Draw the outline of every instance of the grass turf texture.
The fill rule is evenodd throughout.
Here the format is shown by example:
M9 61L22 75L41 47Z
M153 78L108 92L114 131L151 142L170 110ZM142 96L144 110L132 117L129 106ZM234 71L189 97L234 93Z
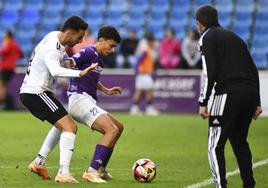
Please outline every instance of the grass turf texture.
M95 148L96 143L100 137L99 133L93 132L84 126L80 124L76 142L76 146L71 165L71 171L74 175L82 183L75 185L59 184L53 181L43 180L27 170L27 166L35 157L40 148L44 138L51 127L48 123L44 123L40 121L27 112L0 112L0 141L1 145L0 164L0 187L111 187L121 188L134 187L175 187L180 188L211 178L207 157L207 121L203 120L199 117L194 115L162 115L158 117L134 116L130 116L126 114L114 114L125 126L124 132L115 149L112 157L109 163L108 168L115 179L106 184L98 185L81 181L82 174L87 167L90 161ZM268 134L268 118L261 118L257 121L253 121L248 138L252 151L255 162L268 158L267 136ZM141 158L150 158L157 164L157 174L155 180L150 184L136 182L132 176L131 169L134 161ZM257 183L256 187L263 188L268 187L268 164L267 164L254 169L255 176ZM58 171L59 151L58 146L51 154L47 160L47 165L50 175L54 178ZM226 144L226 152L227 171L232 171L237 169L236 159L233 154L229 143ZM228 178L228 187L242 187L241 181L238 174ZM215 187L213 184L206 187Z

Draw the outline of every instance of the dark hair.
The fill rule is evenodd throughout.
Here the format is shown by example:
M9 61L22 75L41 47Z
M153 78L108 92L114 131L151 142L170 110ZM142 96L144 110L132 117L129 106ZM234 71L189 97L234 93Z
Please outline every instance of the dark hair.
M144 35L145 39L148 41L154 41L155 39L154 35L152 35L154 34L150 32L146 32Z
M10 30L6 30L8 31L5 31L5 35L10 38L13 38L13 34Z
M121 39L120 35L116 28L112 27L114 26L106 25L108 26L102 26L98 31L98 35L97 39L99 40L101 38L107 39L111 39L118 43L120 43Z
M62 33L63 32L69 29L77 31L82 30L86 30L88 28L88 24L81 18L77 16L72 16L68 18L67 19L64 23L61 29Z
M218 14L216 8L210 5L204 5L200 7L199 7L196 12L195 15L195 19L201 23L201 24L207 28L212 26L216 26L219 25L218 20Z

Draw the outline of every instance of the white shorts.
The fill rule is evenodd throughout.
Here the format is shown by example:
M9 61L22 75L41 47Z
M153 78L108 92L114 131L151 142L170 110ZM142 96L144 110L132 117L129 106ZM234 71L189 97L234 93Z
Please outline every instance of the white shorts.
M94 122L99 116L103 114L107 114L107 112L101 108L96 105L96 100L94 99L89 95L85 93L81 94L71 94L69 98L68 109L69 114L77 121L91 127Z
M135 85L136 89L142 90L146 90L153 89L154 83L152 76L149 74L138 74L136 77Z

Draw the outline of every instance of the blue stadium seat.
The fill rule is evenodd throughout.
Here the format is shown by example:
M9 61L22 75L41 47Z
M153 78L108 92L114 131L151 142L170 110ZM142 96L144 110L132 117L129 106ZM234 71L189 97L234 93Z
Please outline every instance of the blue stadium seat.
M268 20L267 22L268 18L268 11L266 12L257 12L256 17L256 23L255 23L257 27L259 25L264 26L268 26Z
M254 62L256 65L258 69L264 69L268 68L267 58L267 54L261 53L252 53L252 55Z
M17 37L34 37L36 33L36 28L37 28L35 24L33 24L30 22L28 23L24 22L20 22L18 26L18 28L16 34Z
M186 33L185 28L181 27L176 27L172 28L174 27L170 28L175 32L176 36L177 39L182 40L185 38Z
M16 23L19 21L19 12L16 10L12 10L14 9L10 10L4 9L2 12L0 22L1 20L1 23L15 24Z
M261 25L256 25L254 30L254 34L256 38L259 38L264 40L268 39L268 31L267 33L268 29L268 26L266 25L267 26L263 25L265 26Z
M138 30L142 27L145 22L145 18L144 20L145 15L143 11L137 10L131 10L130 12L129 10L128 17L127 26L130 28L135 28L138 33Z
M70 10L79 11L83 11L87 6L85 1L83 0L68 0L67 2L67 6L65 10L69 10L70 12Z
M107 1L108 0L89 0L89 6L90 10L93 10L102 12L106 9Z
M254 1L255 0L237 0L236 3L236 11L239 12L246 12L250 13L250 12L252 13L254 9L255 4Z
M138 10L144 12L148 10L149 9L149 5L148 0L132 0L131 5L131 9L134 10Z
M232 27L232 31L236 33L238 35L245 41L247 42L249 39L250 34L249 30L249 26L247 25L248 26L240 25L235 25Z
M165 11L160 11L160 10L158 11L151 11L149 15L148 16L148 20L147 20L149 24L154 25L163 26L167 24L167 16Z
M183 27L187 26L189 20L188 19L189 16L184 12L182 12L179 10L174 10L173 8L173 11L171 13L169 22L169 26L173 28L178 27Z
M74 16L77 16L82 17L82 13L84 13L80 10L76 9L69 8L71 9L67 9L63 11L63 19L67 19L68 17L76 15Z
M268 7L268 1L266 0L258 0L258 3L260 7Z
M119 11L109 11L107 12L107 16L105 22L105 24L112 25L117 28L121 26L124 22L123 16L123 12L121 10Z
M164 27L159 25L152 25L149 23L150 24L146 25L146 31L152 32L155 38L159 40L163 38L164 38L165 32Z
M233 0L215 0L215 5L218 11L219 10L226 12L233 12L234 8L234 5Z
M45 24L51 24L55 25L56 24L60 24L61 20L61 14L56 10L45 10L43 13L42 22Z
M40 22L40 15L39 10L28 9L24 9L22 13L21 19L20 22L27 23L31 23L35 24L39 22Z
M48 0L47 3L46 9L49 10L59 11L63 10L63 9L65 5L65 0Z
M200 6L207 4L213 5L212 4L212 0L195 0L194 3L194 10L195 10Z
M30 54L33 49L32 38L27 36L21 37L23 36L16 36L16 40L21 46L21 48L25 55L25 57L29 57Z
M6 1L6 2L4 6L4 9L13 10L20 10L22 9L24 4L23 1L19 0L10 0Z
M109 6L108 5L108 10L113 11L120 11L124 12L127 11L127 10L129 6L128 1L122 0L111 0Z
M268 39L256 38L254 37L252 41L251 52L254 53L264 53L268 54Z
M39 27L39 32L38 30L37 34L35 38L35 41L39 41L38 42L47 34L52 31L58 30L61 28L57 28L58 26L57 24L53 23L43 23L45 22L41 23Z
M43 7L44 9L44 0L27 0L25 4L25 9L32 10L38 10L40 11Z
M170 10L170 6L169 1L165 0L154 0L152 4L152 8L151 6L152 11L164 11L166 12Z
M226 12L219 10L218 12L218 16L219 22L222 27L226 28L230 27L232 19L231 14L231 13L227 11L228 12Z
M207 4L212 4L212 1L214 0L195 0L194 2L196 6L199 6Z
M172 10L175 11L179 11L185 13L189 13L191 10L191 2L188 0L174 0L172 6Z
M85 18L88 23L90 26L93 25L98 25L98 26L102 24L103 24L103 16L102 12L98 12L100 11L94 9L90 9L90 11L86 12Z
M0 20L0 26L1 24L0 30L0 34L1 32L0 38L3 38L1 37L4 32L8 30L12 32L14 32L16 29L16 24L12 23L1 22Z
M29 60L28 57L26 57L22 59L17 61L17 66L27 66L29 61L27 60Z
M238 25L244 26L248 26L252 25L253 20L253 16L252 12L237 12L235 16L235 24Z

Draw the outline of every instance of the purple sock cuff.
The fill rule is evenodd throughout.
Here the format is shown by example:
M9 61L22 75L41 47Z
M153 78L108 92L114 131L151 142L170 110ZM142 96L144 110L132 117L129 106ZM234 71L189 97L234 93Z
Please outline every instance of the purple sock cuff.
M93 159L90 166L93 168L97 170L101 167L100 166L106 167L107 164L113 151L113 148L112 147L108 147L101 145L97 144L96 147L95 152L93 158Z

